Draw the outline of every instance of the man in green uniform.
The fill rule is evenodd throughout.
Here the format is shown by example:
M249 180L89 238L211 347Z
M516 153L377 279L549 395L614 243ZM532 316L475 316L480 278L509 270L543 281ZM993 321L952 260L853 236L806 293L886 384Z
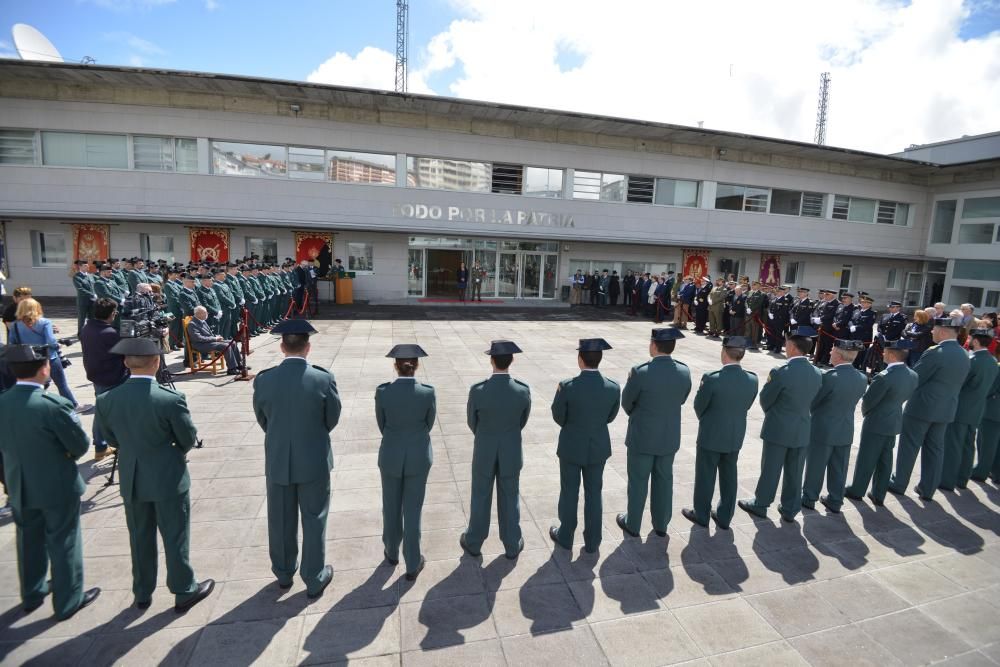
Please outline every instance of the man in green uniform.
M760 342L762 329L761 322L761 317L765 316L768 301L767 297L761 289L761 285L759 281L752 282L752 289L747 296L746 303L746 317L744 327L744 334L749 340L749 349L757 349Z
M566 549L571 549L577 524L577 510L581 477L584 489L584 543L586 552L593 553L598 549L602 538L602 491L603 473L606 461L612 455L608 426L618 414L621 399L619 385L612 380L603 376L598 369L604 350L613 349L603 338L579 340L577 361L581 372L577 377L560 381L551 406L554 421L561 427L558 443L557 453L560 463L560 493L558 505L559 525L550 527L549 535L554 543Z
M843 503L851 446L853 442L855 409L867 387L867 376L853 366L856 356L865 349L861 340L836 340L831 355L832 368L822 373L821 388L812 401L810 436L802 494L802 506L813 510L818 499L830 512L839 513ZM825 474L828 494L820 496Z
M982 421L980 423L977 441L977 461L970 478L979 482L984 482L991 476L994 483L1000 485L1000 372L998 372L991 388L988 392Z
M332 580L333 567L325 563L325 537L330 498L330 472L333 467L330 433L338 423L341 412L341 402L333 374L324 368L308 364L309 337L317 331L305 320L287 320L274 328L271 333L282 336L280 348L285 357L280 365L260 372L254 380L253 408L258 423L265 433L265 472L267 487L269 550L273 572L281 589L290 588L298 565L298 527L300 516L303 530L301 574L309 598L319 597Z
M203 305L196 290L194 277L190 274L186 273L181 276L181 288L177 296L178 301L182 317L193 317L195 308L200 305Z
M252 276L250 267L244 265L239 268L236 277L243 291L245 302L245 306L248 312L248 328L250 336L256 336L260 334L261 328L259 320L259 297L256 282L252 280Z
M119 286L122 292L127 295L129 288L127 278L125 273L122 269L122 262L114 259L109 259L109 263L112 264L112 277Z
M959 394L957 408L954 419L947 427L944 460L939 488L949 491L966 488L972 471L975 452L975 435L985 412L987 396L992 387L999 368L988 349L993 337L992 329L972 329L969 333L969 346L972 351L968 373Z
M718 278L709 294L708 300L709 316L709 325L708 338L718 338L724 330L723 322L726 299L729 293L724 281L722 278Z
M206 274L200 277L200 285L194 289L201 304L208 310L209 315L208 320L213 333L220 336L220 331L223 313L222 305L221 305L213 287L214 279L211 274Z
M104 298L115 301L119 306L119 308L123 307L126 299L128 295L126 290L122 288L118 282L113 279L113 271L110 264L102 264L98 266L99 274L94 283L94 289L97 299ZM119 329L120 321L120 316L116 318L115 327Z
M182 320L183 313L179 298L183 286L179 278L179 268L175 265L167 268L166 273L167 280L163 284L163 292L167 311L175 317L169 324L169 341L171 350L178 350L182 348L183 342Z
M73 283L76 293L77 320L78 324L77 331L78 337L87 318L91 316L93 304L97 298L94 286L94 276L88 270L89 263L84 260L77 260L73 263L76 268L73 278Z
M749 342L742 335L723 338L721 354L722 369L704 374L694 401L695 412L699 419L696 454L693 509L682 509L682 515L693 523L706 527L710 517L721 530L728 529L736 509L737 483L737 462L746 431L747 413L757 395L759 383L755 373L743 369L740 364ZM710 510L717 475L719 482L719 502L715 511Z
M239 331L239 326L242 321L243 310L246 304L246 297L244 292L243 285L239 278L237 265L233 263L229 263L226 267L226 274L224 280L225 284L230 290L236 302L236 307L231 328L232 333L231 338L236 338Z
M621 396L621 407L629 417L626 439L628 484L627 489L627 512L617 514L616 523L628 535L638 538L648 491L650 497L650 512L653 528L657 535L665 536L672 513L673 460L680 446L680 411L691 390L690 372L686 364L671 357L677 340L685 337L680 330L668 327L652 330L649 346L651 360L633 367Z
M128 284L130 294L135 294L138 283L147 282L147 276L143 269L144 263L141 259L132 258L131 265L126 272L126 277Z
M238 318L238 304L236 299L226 283L226 270L222 264L213 269L214 279L211 287L219 302L222 312L218 333L226 339L231 339L235 337L235 330L234 326Z
M852 483L845 491L845 497L861 501L870 483L872 487L866 496L877 506L883 506L892 470L893 449L896 443L896 437L902 430L903 403L909 399L918 384L918 375L904 364L914 344L907 339L885 341L883 352L886 368L874 376L861 401L861 410L864 419Z
M185 455L197 443L197 434L183 394L158 384L155 376L160 364L161 348L152 339L127 337L111 348L111 353L123 355L131 376L124 383L98 396L95 417L108 444L118 449L121 494L130 540L135 605L141 609L149 608L157 581L157 530L162 539L167 571L167 587L174 595L176 612L184 612L208 596L214 588L214 580L197 581L189 561L190 523L190 484Z
M958 408L958 397L969 371L970 361L967 353L956 341L959 325L950 318L939 318L934 320L932 336L936 344L926 350L912 369L918 374L918 385L905 407L903 428L900 438L895 471L890 480L888 490L896 495L905 493L919 451L921 458L921 478L915 489L921 499L929 502L941 483L945 437L948 424L953 421Z
M810 405L821 387L822 377L820 371L812 366L804 355L811 346L811 337L818 334L810 327L801 326L789 332L786 338L787 363L771 370L760 395L759 401L765 415L760 436L763 441L761 470L754 498L738 501L738 507L759 518L767 518L767 509L774 500L780 477L782 482L780 503L778 509L783 521L792 522L801 509L802 474L805 450L809 443L810 431Z
M460 546L473 557L479 557L482 544L488 536L494 484L497 490L497 511L500 537L508 559L515 559L524 547L520 525L519 498L519 475L523 463L521 431L528 421L531 405L530 387L524 383L511 377L508 370L514 354L523 352L514 342L495 339L486 353L490 356L493 373L490 378L471 386L467 402L467 422L474 435L471 488L470 516L467 531L460 536Z
M65 620L95 600L101 589L83 590L82 535L80 525L80 497L86 489L75 462L89 450L89 440L69 400L44 391L51 377L47 349L25 345L10 345L3 348L4 361L17 380L15 385L0 395L0 422L5 426L0 445L5 471L6 486L16 528L16 546L21 599L24 612L29 613L40 607L51 588L53 607L57 619ZM51 583L46 582L51 562Z

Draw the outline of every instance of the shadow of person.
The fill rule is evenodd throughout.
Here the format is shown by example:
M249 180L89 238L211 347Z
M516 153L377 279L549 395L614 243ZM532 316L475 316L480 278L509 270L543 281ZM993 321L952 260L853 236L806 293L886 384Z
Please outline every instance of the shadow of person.
M982 537L959 521L938 502L925 502L921 506L907 496L900 496L900 505L906 511L914 525L923 533L931 539L941 545L962 553L973 554L982 551L985 542Z
M790 584L802 583L811 580L819 567L819 560L811 550L802 534L799 521L791 522L780 521L778 526L769 521L755 523L757 530L753 542L752 548L761 564L767 569L781 575L785 583Z
M721 576L727 584L737 591L743 590L740 585L749 579L749 570L735 543L735 529L717 530L713 533L707 528L692 526L687 537L687 544L681 552L681 564L690 579L702 585L705 591L711 594L720 594L717 576ZM720 569L717 573L710 563L719 563Z
M626 615L659 609L656 594L640 573L620 574L621 568L615 564L618 559L629 559L627 543L623 542L601 563L598 576L603 593L609 598L618 601L620 610ZM665 540L657 540L655 545L665 549ZM587 588L591 591L591 599L594 596L592 582ZM593 598L589 606L593 608Z
M942 494L946 503L950 506L954 513L969 523L981 529L1000 535L1000 514L990 508L973 491L967 489L958 490L953 494L948 493Z
M863 501L852 501L857 509L865 532L873 539L882 545L891 549L898 555L906 557L920 555L925 553L921 546L925 541L922 535L909 524L899 519L888 506L878 507L872 507ZM865 554L870 551L866 547Z
M539 567L525 582L518 591L520 611L524 618L531 619L530 632L534 635L559 630L571 629L574 622L586 617L593 605L591 584L591 598L589 606L585 611L578 602L566 582L552 583L551 567L555 566L559 570L565 572L564 568L559 565L559 558L564 559L564 563L568 564L572 553L557 547L548 560Z
M868 561L858 558L855 553L849 554L838 550L830 545L858 539L843 513L816 513L803 516L802 523L802 535L807 542L822 555L835 558L846 570L857 570Z
M468 579L468 572L462 561L473 564L482 571L480 559L463 556L455 570L428 590L422 603L418 615L418 620L427 630L419 646L424 650L466 643L461 630L475 627L491 617L492 606L485 592L453 597L448 597L448 591L455 589Z

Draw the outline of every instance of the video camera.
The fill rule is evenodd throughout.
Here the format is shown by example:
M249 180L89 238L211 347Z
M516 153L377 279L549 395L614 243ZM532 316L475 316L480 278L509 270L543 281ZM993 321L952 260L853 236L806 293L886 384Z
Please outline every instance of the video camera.
M77 336L71 336L69 337L57 339L58 343L63 346L69 346L79 341ZM61 364L64 369L72 365L72 361L63 356L61 349L58 353L58 357Z
M175 318L173 314L159 310L156 306L152 307L133 310L130 314L132 319L121 319L120 334L122 338L144 337L158 340L167 335L169 325Z

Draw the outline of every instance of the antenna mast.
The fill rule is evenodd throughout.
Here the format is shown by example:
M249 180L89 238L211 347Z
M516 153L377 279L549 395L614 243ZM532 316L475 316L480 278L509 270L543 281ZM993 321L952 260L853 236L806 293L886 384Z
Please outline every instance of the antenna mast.
M820 77L820 86L819 90L814 140L817 145L825 145L826 141L826 132L828 116L830 86L831 78L829 72L823 72Z
M395 91L405 93L407 89L408 33L408 0L396 0L397 11L396 18L396 50L395 73Z

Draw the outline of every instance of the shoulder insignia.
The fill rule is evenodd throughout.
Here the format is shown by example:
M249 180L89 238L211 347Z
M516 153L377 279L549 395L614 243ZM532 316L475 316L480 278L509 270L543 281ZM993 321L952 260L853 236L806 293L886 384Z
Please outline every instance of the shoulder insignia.
M486 384L487 380L483 380L478 382L473 383L470 387L470 389L483 386Z
M606 381L612 383L615 387L619 387L619 383L613 379L608 377L604 377Z
M431 385L426 383L420 383L421 386L432 390L435 388Z
M386 382L379 385L378 385L377 389L384 389L391 385L391 382Z
M273 371L276 367L273 366L262 370L255 374L258 377L268 372Z
M679 365L687 367L687 364L684 362L680 360L676 359L674 359L674 362Z
M514 378L514 382L530 390L530 386L525 382Z
M756 377L758 374L755 372L751 370L744 369L747 373Z
M321 366L317 365L311 365L311 367L319 371L321 371L327 374L331 374L329 370Z
M44 400L48 401L60 407L72 406L68 399L63 398L57 394L52 394L46 391L42 391L41 396Z

